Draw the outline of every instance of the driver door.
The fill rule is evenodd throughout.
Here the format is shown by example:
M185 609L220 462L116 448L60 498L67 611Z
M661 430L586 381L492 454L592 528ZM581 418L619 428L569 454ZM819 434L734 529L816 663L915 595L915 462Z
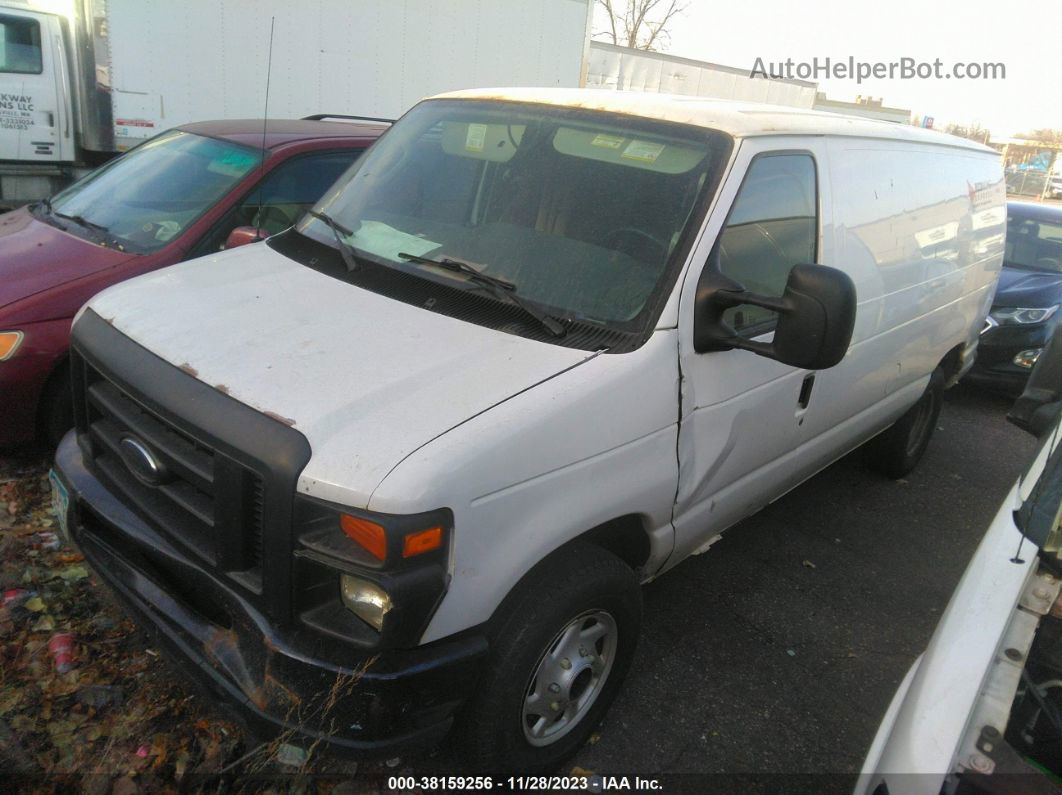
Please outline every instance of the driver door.
M792 485L788 483L803 416L813 398L813 374L740 349L697 354L693 346L694 304L697 283L704 269L714 268L757 293L780 297L793 265L822 262L825 244L822 225L828 200L828 180L824 179L826 154L821 138L784 138L744 140L736 156L734 168L720 191L720 200L712 218L727 215L721 226L711 220L693 261L704 264L688 271L680 308L681 420L679 436L679 480L674 517L676 532L674 563L697 550L729 526L761 508ZM770 340L775 322L773 312L745 305L728 310L727 319L738 333L753 339Z

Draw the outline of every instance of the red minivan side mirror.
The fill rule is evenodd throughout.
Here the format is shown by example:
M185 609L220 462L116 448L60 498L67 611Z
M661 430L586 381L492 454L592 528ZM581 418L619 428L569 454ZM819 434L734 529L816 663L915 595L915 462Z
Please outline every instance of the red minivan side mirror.
M252 226L241 226L233 229L229 234L224 244L223 248L227 250L232 248L266 239L269 235L259 228Z

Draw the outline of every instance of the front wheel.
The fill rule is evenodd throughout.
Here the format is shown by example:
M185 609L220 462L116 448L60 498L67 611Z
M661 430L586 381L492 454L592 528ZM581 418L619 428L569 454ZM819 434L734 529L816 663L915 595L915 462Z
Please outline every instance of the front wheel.
M925 452L937 423L943 402L944 386L944 375L938 367L933 373L923 395L894 425L867 443L865 450L866 461L871 468L888 477L895 479L902 478L913 470Z
M461 752L475 769L508 774L551 772L586 741L614 698L630 666L641 622L641 595L637 579L629 567L612 554L593 545L579 543L561 549L539 564L504 604L491 632L491 657L474 698L463 715L456 737Z

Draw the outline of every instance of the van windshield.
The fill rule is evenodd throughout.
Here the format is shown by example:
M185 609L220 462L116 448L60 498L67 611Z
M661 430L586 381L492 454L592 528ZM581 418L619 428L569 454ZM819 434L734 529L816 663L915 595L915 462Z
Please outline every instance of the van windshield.
M221 140L176 130L164 133L144 143L89 175L55 196L42 210L70 231L80 231L87 238L109 241L135 252L144 253L160 249L173 240L224 196L260 163L260 150Z
M722 144L718 132L606 113L542 105L466 100L431 100L416 107L391 129L316 207L336 224L308 214L296 229L323 244L336 247L336 235L356 256L453 286L471 286L462 275L412 263L411 258L459 259L485 274L510 282L521 301L534 303L556 317L628 328L645 312L668 275L685 230L712 184Z

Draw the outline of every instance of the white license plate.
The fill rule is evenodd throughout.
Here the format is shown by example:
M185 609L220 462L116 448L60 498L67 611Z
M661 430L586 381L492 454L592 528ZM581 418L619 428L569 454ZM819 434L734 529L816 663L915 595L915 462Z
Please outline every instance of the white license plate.
M69 510L69 495L67 489L60 479L54 469L48 473L51 486L51 506L59 527L60 533L64 540L69 540L68 516Z

